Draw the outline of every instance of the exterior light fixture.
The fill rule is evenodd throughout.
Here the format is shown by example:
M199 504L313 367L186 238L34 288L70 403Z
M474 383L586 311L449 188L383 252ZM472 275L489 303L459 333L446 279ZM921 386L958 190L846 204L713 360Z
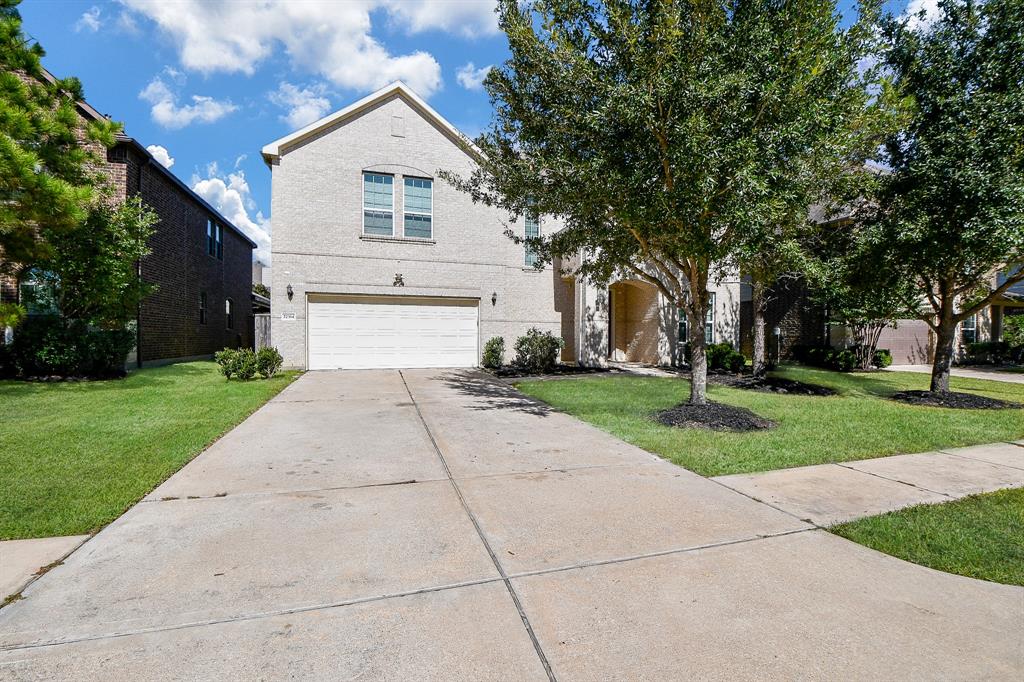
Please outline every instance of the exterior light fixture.
M291 301L294 293L293 288L291 284L288 284L286 288L286 292L288 300Z
M493 291L491 298L492 307L496 305L497 297L497 293Z

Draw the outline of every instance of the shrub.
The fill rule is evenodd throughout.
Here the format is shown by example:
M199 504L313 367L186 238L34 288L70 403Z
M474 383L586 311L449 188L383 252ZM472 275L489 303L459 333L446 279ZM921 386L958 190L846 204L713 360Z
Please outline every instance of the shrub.
M733 348L731 344L727 343L722 343L718 344L710 344L706 349L708 369L715 370L726 371L736 373L740 372L744 366L746 361L744 356Z
M1004 317L1001 335L1004 341L1013 349L1017 350L1024 349L1024 315L1016 315Z
M485 368L492 369L498 369L502 366L505 348L504 338L497 336L489 339L484 346L482 359L482 363Z
M237 359L235 369L235 376L241 380L248 380L256 376L258 369L256 354L251 348L243 348L237 350Z
M268 346L263 348L256 352L256 372L266 380L274 376L283 364L283 359L277 348Z
M793 358L803 364L846 372L852 371L859 368L860 364L859 354L856 347L837 349L825 346L796 346L793 350ZM886 367L892 364L892 356L889 350L883 349L877 349L872 356L872 365L878 367Z
M966 344L965 353L967 362L971 364L1000 364L1012 355L1009 343L1002 341L999 342L979 342Z
M872 363L875 367L882 368L890 366L893 361L892 353L887 349L877 349L874 353Z
M551 371L557 362L559 353L564 344L562 339L553 335L550 331L542 332L535 328L530 328L525 335L518 338L515 344L515 355L514 364L521 370L528 373L542 373Z
M228 379L235 375L236 371L237 359L238 351L234 349L226 348L214 354L214 360L219 366L220 372Z
M125 376L125 358L135 344L134 334L128 330L111 330L91 329L83 323L67 321L55 316L28 317L19 328L7 352L8 374L22 377L49 376L104 378Z

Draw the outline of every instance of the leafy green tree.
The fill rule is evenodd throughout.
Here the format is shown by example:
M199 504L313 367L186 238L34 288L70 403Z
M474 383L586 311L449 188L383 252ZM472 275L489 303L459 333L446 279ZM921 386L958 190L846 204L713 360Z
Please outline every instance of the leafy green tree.
M931 380L931 391L948 391L957 325L982 309L1024 277L1024 270L1012 271L1013 264L1024 261L1024 4L1019 0L940 0L938 14L929 26L913 30L906 22L889 17L882 29L889 46L885 58L895 86L911 103L910 121L887 141L885 152L891 172L880 177L880 188L863 219L872 228L880 256L875 268L894 271L913 284L913 294L906 302L906 309L928 323L937 338ZM1011 273L1000 283L997 275L1005 270Z
M270 294L270 290L266 285L261 282L257 282L252 284L252 291L257 294L269 298Z
M56 233L51 240L51 257L38 268L39 277L52 291L60 314L69 321L76 321L107 329L123 329L128 322L135 319L140 302L154 290L155 286L145 282L139 277L138 262L150 253L148 241L158 220L156 213L135 196L122 203L99 202L90 212L82 227L73 231Z
M96 158L89 150L90 143L102 147L112 145L119 125L109 121L84 123L75 110L76 102L82 99L81 83L73 78L50 81L43 72L39 59L45 54L39 45L31 42L23 32L15 1L0 0L0 252L9 269L20 269L47 255L50 234L74 229L82 223L94 198L94 188L103 180L89 164Z
M561 217L565 228L529 242L545 261L584 253L576 276L600 284L624 276L646 281L686 312L692 356L691 403L706 403L706 318L709 284L742 261L739 257L785 222L795 222L819 190L820 172L848 156L861 129L867 95L857 65L870 49L879 2L864 0L853 28L842 30L833 0L652 0L646 3L629 0L500 0L499 23L508 38L511 58L488 75L485 84L496 110L491 127L475 141L481 153L478 171L468 178L441 175L478 201L504 208L515 218L530 210Z

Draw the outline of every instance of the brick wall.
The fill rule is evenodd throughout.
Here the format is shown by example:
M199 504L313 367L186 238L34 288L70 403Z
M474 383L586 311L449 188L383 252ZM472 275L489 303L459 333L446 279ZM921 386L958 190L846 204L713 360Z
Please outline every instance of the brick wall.
M150 241L152 252L142 261L143 280L157 285L157 290L142 303L140 314L140 358L144 362L209 355L225 347L252 346L251 314L252 246L231 229L223 229L223 261L206 253L206 223L215 217L189 193L183 190L135 148L129 148L126 161L118 164L123 168L128 193L137 193L161 218ZM207 304L206 324L200 324L199 305L201 291L206 293ZM233 329L227 329L225 306L227 298L233 303Z
M791 358L793 346L802 345L823 345L827 343L825 337L827 320L824 309L809 300L807 289L801 280L786 279L778 282L773 288L766 312L766 342L768 350L774 357L775 347L775 340L772 333L774 327L779 327L781 332L780 359L786 360ZM753 312L752 301L742 301L740 308L741 352L748 356L752 355L753 339Z

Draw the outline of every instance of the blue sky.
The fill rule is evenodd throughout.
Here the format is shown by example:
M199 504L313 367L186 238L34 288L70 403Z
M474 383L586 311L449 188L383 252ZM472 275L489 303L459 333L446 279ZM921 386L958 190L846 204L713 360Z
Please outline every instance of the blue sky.
M485 66L502 62L508 49L492 15L494 0L307 0L215 3L201 0L28 0L20 6L25 32L45 47L44 66L58 76L76 75L83 83L88 101L98 110L125 124L125 131L146 146L162 147L154 152L175 173L262 245L260 256L268 258L270 174L258 154L263 145L398 78L405 80L444 116L471 137L489 122L491 108L479 82Z

